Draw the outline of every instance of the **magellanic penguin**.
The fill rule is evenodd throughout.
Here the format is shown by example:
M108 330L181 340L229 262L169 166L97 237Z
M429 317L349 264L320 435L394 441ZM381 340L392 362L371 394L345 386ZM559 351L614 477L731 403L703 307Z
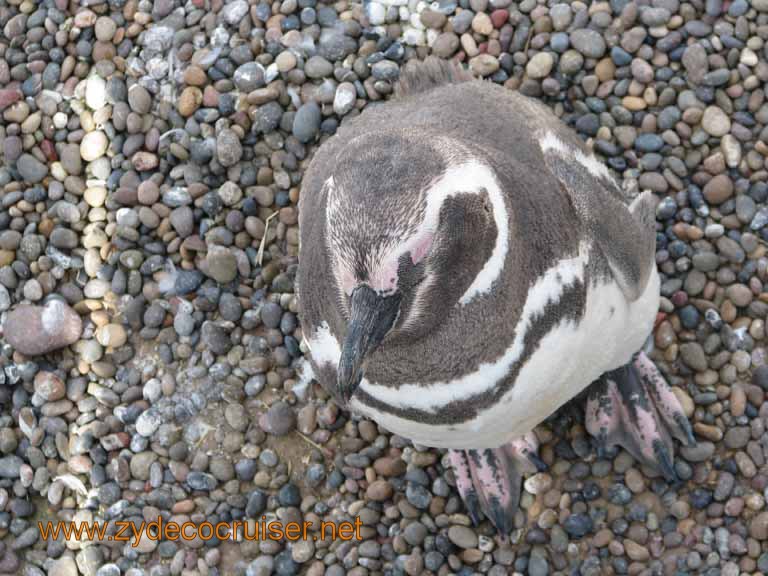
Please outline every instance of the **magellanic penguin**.
M376 421L381 427L426 446L448 448L459 492L476 523L482 510L502 534L509 533L517 506L522 472L541 464L533 428L588 386L587 428L601 447L621 445L638 460L669 480L674 480L672 435L685 443L694 442L690 425L677 399L658 370L640 350L652 330L658 309L660 283L655 264L655 200L649 191L630 198L575 133L538 102L491 83L473 79L457 65L434 59L405 68L394 99L364 111L319 148L304 176L299 205L300 244L298 282L301 324L315 378L343 405Z

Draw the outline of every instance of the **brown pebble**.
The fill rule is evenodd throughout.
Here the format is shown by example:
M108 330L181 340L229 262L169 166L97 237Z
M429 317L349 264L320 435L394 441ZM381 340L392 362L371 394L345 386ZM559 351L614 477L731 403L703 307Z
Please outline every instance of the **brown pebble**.
M713 177L704 187L702 192L706 200L711 204L719 205L733 196L733 184L730 177L726 174L719 174Z
M191 65L184 71L184 82L190 86L194 86L201 87L206 84L208 79L206 73L199 67L195 65Z
M747 397L743 387L735 384L731 389L730 402L730 409L731 413L735 418L743 415L745 411Z
M376 472L380 475L388 477L399 476L405 473L406 467L406 463L401 458L389 457L381 457L376 460L373 465Z
M187 86L182 92L179 98L178 107L179 114L180 114L184 117L192 116L202 103L203 97L202 91L198 88L194 86Z
M705 438L714 442L720 441L723 437L723 432L717 426L713 425L708 425L701 422L694 423L693 429L695 433Z
M646 561L650 558L650 554L647 548L631 540L627 539L624 542L624 547L627 555L634 561L642 562Z
M390 499L393 493L393 488L389 482L385 480L377 480L369 485L366 491L366 497L370 500L381 502Z

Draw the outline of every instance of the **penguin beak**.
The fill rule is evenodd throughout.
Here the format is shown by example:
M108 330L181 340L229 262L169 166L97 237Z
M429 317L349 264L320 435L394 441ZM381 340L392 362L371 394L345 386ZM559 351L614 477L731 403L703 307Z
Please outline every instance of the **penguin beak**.
M354 289L351 296L350 317L337 372L337 389L344 402L348 402L361 382L363 374L363 364L368 354L372 353L381 343L394 324L398 316L401 299L400 293L382 297L368 286L360 285Z

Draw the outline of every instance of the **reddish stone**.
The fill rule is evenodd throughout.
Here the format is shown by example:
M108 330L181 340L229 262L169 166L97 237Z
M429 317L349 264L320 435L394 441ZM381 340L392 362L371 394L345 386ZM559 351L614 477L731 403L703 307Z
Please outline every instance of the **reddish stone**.
M22 98L22 93L19 89L13 88L6 89L0 89L0 111L4 110L5 108L14 103Z
M58 156L56 152L55 148L53 144L50 140L44 139L40 144L40 148L43 153L46 157L49 162L54 162L58 160Z
M674 305L679 308L685 306L688 302L688 296L686 292L681 290L677 291L673 294L671 299Z
M509 11L505 9L499 9L492 12L490 16L494 28L499 29L508 21L509 17Z
M212 86L208 85L210 86L206 86L203 92L203 100L202 102L204 107L216 108L218 107L219 95L218 91Z
M51 300L44 306L36 306L24 304L18 306L8 314L3 325L3 333L7 342L18 352L26 356L38 356L74 344L79 339L82 332L82 322L80 316L62 300Z

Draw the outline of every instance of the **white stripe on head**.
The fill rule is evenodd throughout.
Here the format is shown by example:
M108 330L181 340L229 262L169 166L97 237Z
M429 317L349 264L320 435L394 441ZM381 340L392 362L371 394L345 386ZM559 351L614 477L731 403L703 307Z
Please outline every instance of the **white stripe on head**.
M373 289L386 293L396 288L397 271L400 257L409 251L415 263L427 255L439 224L440 211L446 199L461 193L487 193L493 209L493 216L497 231L495 243L491 255L472 283L461 297L459 303L464 306L480 295L488 293L502 272L508 249L509 234L508 227L508 212L498 180L490 167L476 159L467 160L465 155L460 163L450 167L425 190L426 210L422 221L402 223L404 229L415 228L416 232L398 242L394 240L368 253L366 264L371 275L369 283ZM348 266L353 260L353 256L342 252L348 248L344 245L330 246L331 234L327 234L328 248L334 267L340 293L349 295L355 283L355 272ZM326 218L342 209L343 200L332 177L325 182L323 189L328 195L326 206ZM420 293L425 292L423 285Z
M332 236L326 229L325 240L325 247L328 258L332 266L332 277L336 285L336 301L341 311L348 312L348 307L345 295L351 292L354 282L354 274L344 263L344 259L339 259L332 244ZM328 222L328 215L334 211L340 208L342 201L338 192L334 178L331 176L322 184L321 193L326 194L326 222Z
M613 179L606 166L591 155L586 155L582 151L567 144L560 139L551 131L547 131L539 140L539 144L543 153L552 151L564 158L578 162L582 165L594 176L601 179Z
M485 189L493 208L493 215L497 231L496 241L491 255L472 283L459 300L460 304L466 305L476 297L488 292L502 272L508 249L509 233L509 223L507 210L499 183L492 169L478 160L472 159L451 167L426 190L427 207L424 222L418 236L430 232L434 234L437 228L440 211L445 200L450 197L462 193L480 193Z

